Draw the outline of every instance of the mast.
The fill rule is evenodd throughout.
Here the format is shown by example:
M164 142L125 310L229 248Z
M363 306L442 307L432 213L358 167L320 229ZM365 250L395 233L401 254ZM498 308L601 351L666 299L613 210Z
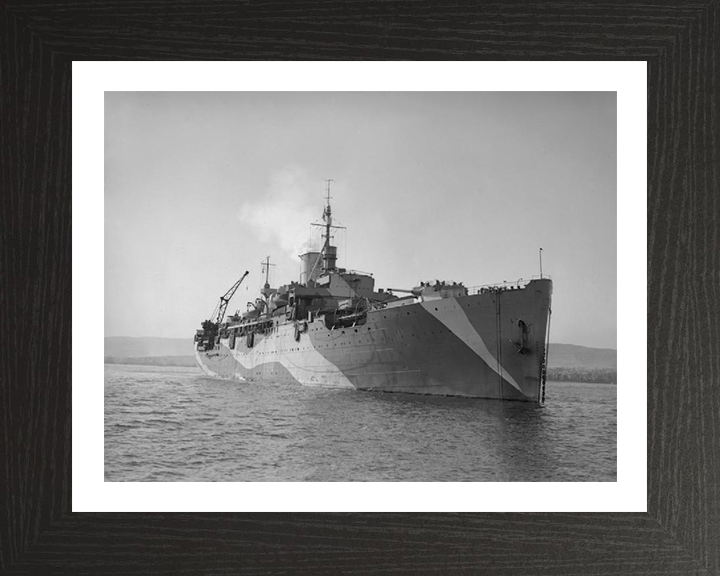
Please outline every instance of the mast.
M261 293L267 298L271 292L270 288L269 279L269 274L270 266L276 266L270 263L270 256L268 255L265 260L261 262L262 270L265 274L265 283L263 289Z
M323 268L323 272L331 272L336 270L337 248L329 243L332 237L331 232L331 228L340 229L345 228L341 226L332 225L332 211L330 201L330 182L335 181L332 179L326 179L327 184L326 193L326 205L323 214L324 224L319 224L313 223L312 226L320 226L325 229L322 235L324 241L322 250ZM314 272L315 267L312 268Z
M325 222L325 233L323 236L325 239L323 250L326 259L327 261L328 249L330 246L330 230L332 226L332 217L330 199L332 198L330 195L330 182L335 181L332 179L326 179L327 187L326 206L323 215L323 219Z

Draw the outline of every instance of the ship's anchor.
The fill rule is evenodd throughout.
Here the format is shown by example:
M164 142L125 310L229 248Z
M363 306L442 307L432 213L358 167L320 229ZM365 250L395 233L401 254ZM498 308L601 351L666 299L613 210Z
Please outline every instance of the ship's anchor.
M530 350L527 345L527 337L528 327L526 323L521 319L519 319L517 324L520 333L520 337L519 341L509 341L517 347L517 352L523 355L527 354Z

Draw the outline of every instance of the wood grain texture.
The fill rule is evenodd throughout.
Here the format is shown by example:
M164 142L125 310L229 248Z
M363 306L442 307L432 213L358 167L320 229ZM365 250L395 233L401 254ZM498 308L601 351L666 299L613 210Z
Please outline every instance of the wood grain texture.
M0 572L11 574L381 574L386 573L531 574L720 574L720 205L719 2L472 2L384 1L275 2L199 0L91 1L84 2L6 2L0 6L0 255ZM246 59L648 60L648 514L70 514L71 412L71 60Z

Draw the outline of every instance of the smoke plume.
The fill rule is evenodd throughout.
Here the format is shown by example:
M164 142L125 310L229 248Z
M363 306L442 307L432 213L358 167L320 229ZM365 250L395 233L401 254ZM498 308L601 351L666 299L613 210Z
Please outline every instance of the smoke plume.
M274 242L295 261L300 254L312 249L317 249L317 229L310 231L310 222L321 222L323 203L322 199L323 180L310 178L302 168L295 166L288 166L273 176L266 190L252 201L244 203L240 208L238 216L241 222L254 228L262 242Z

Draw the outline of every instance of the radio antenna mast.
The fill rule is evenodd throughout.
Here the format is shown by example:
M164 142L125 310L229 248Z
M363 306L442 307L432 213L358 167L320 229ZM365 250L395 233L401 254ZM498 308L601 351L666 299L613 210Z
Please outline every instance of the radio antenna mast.
M270 263L270 256L268 255L265 260L261 262L262 270L265 274L265 282L264 287L262 293L267 297L270 292L269 275L270 266L277 266Z
M332 224L332 213L330 201L330 182L335 181L332 179L324 179L327 183L326 194L326 205L322 216L324 223L313 223L310 225L324 228L324 232L321 236L325 239L321 251L324 262L323 271L335 271L336 267L336 248L330 245L330 241L332 237L331 229L344 229L344 226L337 226ZM320 261L319 257L311 272L311 276Z
M330 229L332 226L332 220L330 199L332 198L330 195L330 183L334 181L333 179L325 179L327 186L326 206L324 211L323 218L325 222L325 226L326 230L324 235L325 241L323 249L323 253L327 255L327 248L330 242Z

